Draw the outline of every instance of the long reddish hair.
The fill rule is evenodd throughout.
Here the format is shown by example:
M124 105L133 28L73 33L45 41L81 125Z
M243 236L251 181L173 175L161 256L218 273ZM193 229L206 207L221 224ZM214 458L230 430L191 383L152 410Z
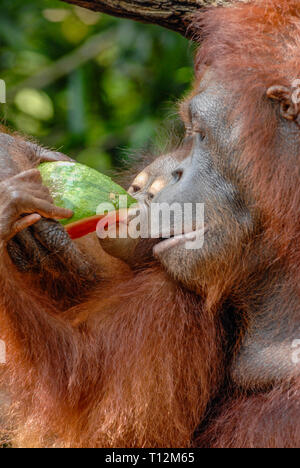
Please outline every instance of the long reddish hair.
M117 284L101 285L89 301L57 318L57 310L40 294L25 290L23 277L18 275L6 258L1 275L7 282L1 283L0 314L1 337L8 345L8 376L4 382L10 385L13 400L21 403L14 412L19 428L17 432L21 446L45 446L182 447L190 446L194 430L203 417L209 401L215 396L224 377L223 330L219 320L220 310L205 306L200 297L181 288L158 267L137 274ZM213 67L217 77L238 97L237 110L243 117L243 146L242 163L247 170L247 181L263 213L268 234L281 256L288 254L289 263L299 270L299 232L298 219L300 202L298 153L276 152L278 109L266 96L267 87L277 84L290 86L300 70L300 47L299 0L261 0L249 5L238 3L233 7L212 9L194 20L194 26L204 40L196 59L197 73L206 65ZM295 148L299 142L299 130L295 126ZM11 320L17 314L19 322Z
M298 222L300 201L299 179L300 133L299 127L291 121L290 142L285 146L281 145L278 152L278 105L267 98L267 89L274 85L282 85L292 89L294 80L300 78L300 5L298 0L254 0L250 3L237 2L226 8L214 8L194 17L193 26L201 43L196 58L196 70L199 75L205 66L213 67L216 78L238 98L233 111L233 117L242 116L241 122L242 126L240 147L244 149L241 160L247 171L247 184L251 189L266 220L266 227L271 239L279 246L279 252L284 255L292 250L294 265L298 268L300 257L300 231Z
M0 313L1 338L7 342L8 358L7 369L1 380L9 388L14 404L11 408L11 414L17 426L16 434L11 436L19 446L124 447L188 447L191 443L193 434L204 414L209 400L217 391L224 374L222 347L223 334L218 316L205 309L200 298L179 287L159 269L154 268L122 282L118 285L113 284L98 289L89 301L66 312L60 319L63 336L50 326L57 311L39 295L20 290L22 306L29 310L28 317L23 316L23 333L33 338L32 352L25 348L21 338L9 324L11 320L4 311ZM2 297L1 302L7 304L8 298ZM18 308L18 303L10 305Z

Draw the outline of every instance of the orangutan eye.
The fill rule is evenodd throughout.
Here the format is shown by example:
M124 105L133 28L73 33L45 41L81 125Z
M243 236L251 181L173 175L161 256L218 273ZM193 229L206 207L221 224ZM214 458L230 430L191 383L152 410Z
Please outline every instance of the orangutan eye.
M198 130L194 132L196 133L200 136L200 140L203 141L205 140L206 135L204 131L202 130Z
M176 183L180 181L183 175L183 170L179 169L174 171L173 170L172 176L173 178L173 182Z
M200 136L200 140L203 141L205 140L206 135L205 131L197 126L192 126L192 125L186 128L186 138L196 135L198 135Z

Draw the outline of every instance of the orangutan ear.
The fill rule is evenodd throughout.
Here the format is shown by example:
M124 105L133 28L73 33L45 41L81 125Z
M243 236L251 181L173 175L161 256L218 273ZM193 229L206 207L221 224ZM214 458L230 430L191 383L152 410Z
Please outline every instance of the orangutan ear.
M296 120L298 116L300 110L299 108L299 104L293 101L293 96L292 91L288 88L284 86L278 85L274 85L267 90L267 94L268 98L279 101L280 103L280 112L283 118L290 120Z

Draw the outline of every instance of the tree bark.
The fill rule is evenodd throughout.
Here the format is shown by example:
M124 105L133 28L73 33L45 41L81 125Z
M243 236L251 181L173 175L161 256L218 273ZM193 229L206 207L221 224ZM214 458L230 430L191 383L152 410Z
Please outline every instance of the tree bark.
M63 1L92 10L102 12L111 15L147 23L151 23L159 25L178 32L187 37L188 36L189 16L202 8L219 5L229 5L233 0L61 0Z

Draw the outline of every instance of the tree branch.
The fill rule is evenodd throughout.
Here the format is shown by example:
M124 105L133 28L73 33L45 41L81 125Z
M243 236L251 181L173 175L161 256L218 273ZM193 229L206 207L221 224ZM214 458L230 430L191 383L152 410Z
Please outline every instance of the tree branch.
M189 24L189 15L202 8L219 5L229 5L233 0L60 0L92 10L102 12L114 16L131 19L142 22L156 24L178 32L187 37L187 31Z

